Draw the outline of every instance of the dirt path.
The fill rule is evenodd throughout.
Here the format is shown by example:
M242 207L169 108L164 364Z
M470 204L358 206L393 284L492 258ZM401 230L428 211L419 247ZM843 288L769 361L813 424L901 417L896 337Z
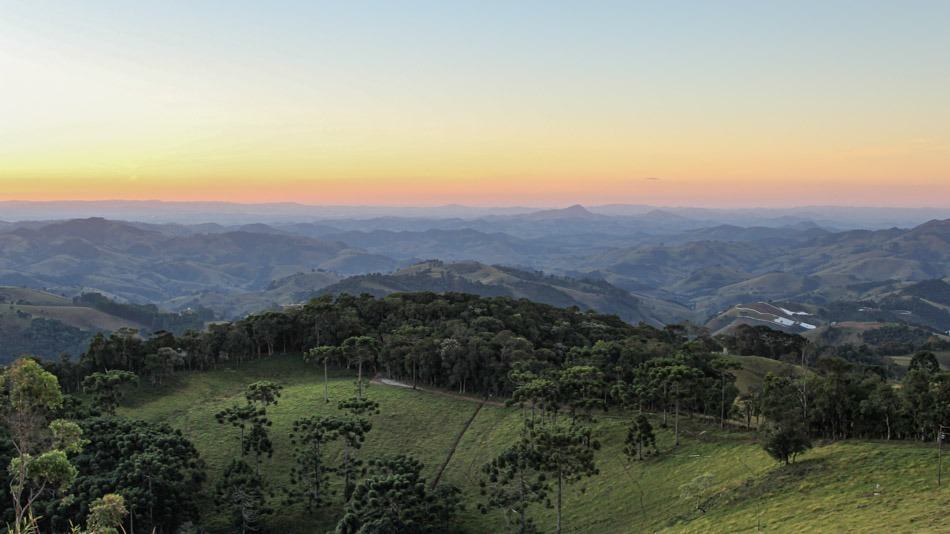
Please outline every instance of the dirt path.
M504 407L505 403L449 392L444 390L436 389L421 388L417 386L414 390L470 402L477 403L477 406L456 437L443 462L432 481L431 488L437 487L444 473L451 461L461 441L479 413L483 406L487 405L499 407ZM387 378L377 376L371 381L374 383L387 386L412 389L411 384Z
M448 466L463 437L486 402L483 401L477 405L471 416L467 421L457 436L444 461L433 480L431 486L432 489L436 488L445 470Z

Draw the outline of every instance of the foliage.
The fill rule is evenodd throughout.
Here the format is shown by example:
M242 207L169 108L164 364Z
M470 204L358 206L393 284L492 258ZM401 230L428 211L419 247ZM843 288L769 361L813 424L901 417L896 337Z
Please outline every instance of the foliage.
M796 456L811 448L812 444L802 425L786 422L784 423L769 423L766 428L763 447L770 456L787 465L795 460Z
M479 511L484 514L493 509L499 509L504 512L506 523L513 532L524 534L535 532L534 521L527 515L530 505L547 502L550 486L545 475L539 468L534 447L527 435L523 434L521 439L504 450L496 457L482 467L483 477L479 484L481 494L486 498L485 502L479 505ZM517 517L511 518L512 513Z
M233 526L240 529L242 533L256 532L260 531L263 517L273 511L267 504L267 497L263 481L258 473L242 460L236 459L225 469L222 477L218 482L215 488L215 497L217 505L226 510L231 518Z
M346 504L343 517L336 527L337 534L434 534L451 531L457 511L462 507L459 489L452 486L443 485L431 490L426 489L425 480L420 475L422 464L409 456L396 456L373 461L374 473L357 485L351 498Z
M107 494L92 502L87 519L87 528L88 534L118 534L124 519L128 514L124 499L121 495L115 494Z
M96 372L86 376L82 383L83 389L86 393L91 394L97 407L106 414L113 415L122 395L120 387L137 381L137 375L129 371L117 370L111 370L104 372Z
M653 452L657 453L656 437L651 424L645 415L640 414L630 424L625 442L624 454L632 459L640 460L644 460L644 452L652 448Z
M329 474L334 471L325 458L325 452L328 444L337 438L337 434L321 416L312 416L294 421L290 436L293 450L295 464L290 471L290 484L286 491L287 503L303 502L307 510L312 512L329 503L329 499L333 492L329 484Z
M199 491L205 477L204 464L193 445L178 432L165 425L116 417L96 417L79 422L88 441L73 460L78 473L72 487L74 498L64 502L51 501L43 503L44 515L53 527L62 528L70 521L76 522L89 514L91 503L111 492L122 495L125 505L135 519L137 528L172 531L179 525L198 518L198 510L193 496Z

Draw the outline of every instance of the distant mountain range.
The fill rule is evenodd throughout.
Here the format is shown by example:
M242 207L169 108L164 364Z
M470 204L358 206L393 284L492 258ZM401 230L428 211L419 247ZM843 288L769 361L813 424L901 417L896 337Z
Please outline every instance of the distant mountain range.
M344 275L375 271L390 271L398 265L387 257L352 248L343 243L290 235L236 231L171 235L154 229L144 229L129 223L93 218L53 223L36 228L20 228L0 233L0 285L56 288L74 292L88 287L132 301L157 302L202 290L248 290L265 288L272 280L320 267Z
M688 320L702 324L739 304L775 300L819 306L867 300L888 304L909 299L932 328L941 328L940 314L925 307L942 305L926 295L950 274L950 220L934 220L913 227L838 231L815 222L783 215L782 224L743 226L708 222L709 212L693 210L586 208L578 205L562 209L484 214L475 218L430 218L411 216L263 222L251 215L238 224L123 221L96 218L59 221L23 221L0 224L0 285L46 288L69 296L92 290L122 301L155 303L172 310L207 307L228 318L300 302L321 291L384 294L396 291L447 290L514 296L613 313L631 321L668 322ZM898 293L913 286L918 295ZM931 280L931 286L912 285Z
M211 222L227 225L239 225L251 220L270 224L340 220L409 219L475 220L486 218L526 215L537 218L539 213L570 215L581 210L577 206L561 209L543 209L535 207L485 207L457 205L429 206L319 206L286 202L278 203L242 204L223 202L176 202L112 200L108 201L50 201L44 202L0 201L0 217L6 221L49 220L100 217L141 222L194 224ZM916 226L928 220L950 218L950 208L892 208L837 206L809 206L785 208L746 208L740 209L612 204L580 208L592 214L614 218L659 218L660 214L696 221L703 227L725 224L747 227L757 226L778 227L809 221L828 228L846 229L865 228L873 229Z

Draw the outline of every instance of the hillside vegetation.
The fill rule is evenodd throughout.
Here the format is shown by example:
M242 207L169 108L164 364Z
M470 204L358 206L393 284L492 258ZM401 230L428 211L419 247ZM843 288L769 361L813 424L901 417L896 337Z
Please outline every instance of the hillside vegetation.
M643 462L628 462L621 451L629 414L613 411L596 417L595 434L604 445L595 457L601 473L571 488L565 496L565 532L672 532L824 531L833 524L836 531L945 532L944 508L950 504L950 490L935 488L933 445L845 441L818 446L790 467L780 467L761 450L753 434L740 430L724 431L700 418L684 421L681 447L673 449L670 430L658 432L660 455ZM237 433L213 423L215 412L242 398L245 384L260 379L274 380L285 387L280 403L271 409L275 447L273 459L266 461L265 476L277 485L285 481L290 464L289 424L303 415L336 413L335 401L353 392L352 375L335 375L330 382L331 404L323 403L322 371L293 355L211 371L178 375L167 390L143 387L130 393L121 414L169 423L193 441L210 468L210 488L238 447ZM425 463L424 475L431 481L449 454L458 435L463 433L440 481L461 487L467 507L462 516L462 528L469 533L499 532L505 523L499 511L484 516L476 511L481 466L517 437L520 426L520 410L485 404L465 431L465 424L479 405L477 401L434 392L373 384L367 395L381 404L381 414L371 417L373 427L359 456L368 458L381 454L410 453ZM329 508L326 517L311 515L291 506L265 520L274 532L307 533L332 528L336 518ZM680 486L705 472L714 475L706 514L696 512L692 504L680 498ZM545 532L553 528L553 511L538 506L532 513ZM228 532L222 518L210 518L213 531ZM210 505L208 494L201 498Z
M164 330L180 334L189 329L201 329L210 318L209 314L192 311L177 313L162 312L154 305L141 305L115 302L97 293L85 293L71 299L63 296L36 289L0 286L0 361L9 360L22 354L31 354L48 359L58 359L63 352L73 357L79 356L96 333L130 329L146 333Z
M427 261L410 266L387 275L375 274L351 277L322 289L321 293L334 295L345 293L356 295L367 293L377 297L381 297L398 292L460 292L485 296L502 296L525 299L560 307L575 306L583 310L595 310L601 313L613 314L630 323L644 322L658 326L664 322L649 312L636 297L603 281L583 280L553 276L506 267L488 265L476 262L445 263L440 261Z

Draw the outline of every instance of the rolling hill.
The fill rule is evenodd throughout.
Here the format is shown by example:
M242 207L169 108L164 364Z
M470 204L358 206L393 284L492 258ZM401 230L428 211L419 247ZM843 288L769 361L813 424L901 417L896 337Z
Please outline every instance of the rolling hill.
M218 318L225 319L241 318L247 315L269 309L275 309L285 306L306 302L324 288L337 283L342 279L340 275L327 271L315 271L305 273L298 273L272 281L266 288L256 291L203 291L196 294L173 298L162 304L172 310L184 310L192 308L206 308L212 310Z
M43 291L17 287L0 287L0 361L7 362L22 354L31 354L49 359L56 359L63 352L76 356L83 351L94 333L102 331L113 331L124 327L140 329L143 325L88 306L77 305L65 297Z
M622 451L627 422L634 414L612 412L599 416L593 430L602 446L596 457L600 473L587 481L566 487L564 520L566 532L626 533L631 532L700 532L704 533L822 531L835 524L834 531L911 533L941 531L945 525L945 509L950 503L950 488L935 486L933 446L929 444L845 441L821 444L790 467L779 466L762 451L752 433L736 429L722 431L698 418L682 420L682 445L674 450L670 430L658 428L660 455L643 462L627 462ZM168 423L194 442L209 468L210 478L201 497L211 532L228 532L230 528L216 512L211 499L212 487L239 446L236 430L223 440L213 417L217 411L243 399L244 385L256 380L271 379L285 386L280 403L268 410L273 420L274 456L265 462L263 473L272 484L282 485L292 461L288 432L294 418L336 412L335 403L323 403L322 370L302 362L300 356L286 356L208 372L182 373L165 390L147 386L131 390L120 412L124 415ZM480 468L519 435L520 410L435 391L419 391L376 383L369 388L367 395L381 404L381 413L372 417L373 428L359 453L362 458L399 453L411 454L425 463L424 476L431 482L445 465L439 481L458 486L467 505L461 519L460 533L500 532L506 527L502 513L478 514ZM265 517L269 530L291 534L331 530L337 518L331 508L312 515L297 506L281 506L281 513ZM705 514L680 497L680 486L705 472L712 475L709 504ZM350 375L334 375L330 384L331 400L348 395L352 387ZM530 512L544 531L553 529L554 512L539 505ZM336 461L341 451L335 447L329 451L328 460Z
M476 262L445 263L435 260L416 264L387 275L377 274L354 276L322 289L321 293L332 294L346 293L355 294L367 293L379 297L398 292L430 291L435 292L460 292L486 296L505 296L525 299L561 307L575 306L582 309L617 315L625 321L634 323L642 321L657 326L665 321L653 315L637 298L626 292L601 281L583 280L552 276L537 272L530 272L508 267L488 265Z
M353 248L342 243L280 233L256 233L242 230L211 233L184 233L173 235L123 222L95 218L52 223L34 228L22 228L0 233L0 284L57 288L75 291L80 288L94 288L133 301L157 302L204 290L246 290L266 288L272 280L320 267L344 275L389 270L397 265L392 259Z

